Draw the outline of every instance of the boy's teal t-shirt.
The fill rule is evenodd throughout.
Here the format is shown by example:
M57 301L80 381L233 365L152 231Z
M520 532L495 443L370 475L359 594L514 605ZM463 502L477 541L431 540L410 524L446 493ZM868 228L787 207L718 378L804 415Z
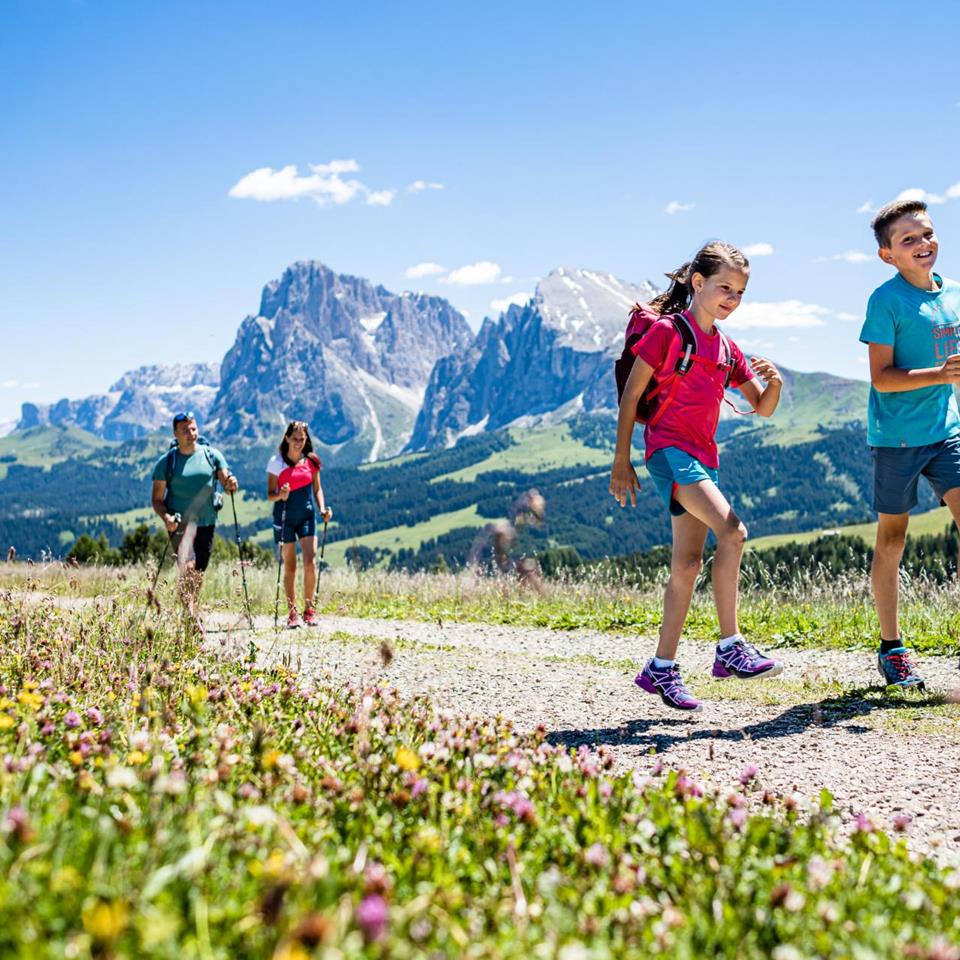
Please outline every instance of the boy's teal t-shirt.
M861 342L889 345L894 348L894 366L903 369L929 368L941 365L950 355L960 352L960 283L936 277L941 286L938 291L925 291L913 286L898 274L874 291L868 302L865 321L860 334ZM868 444L877 447L913 447L937 443L960 433L960 414L952 385L945 384L900 392L880 392L871 386L868 407Z
M200 526L215 525L218 516L213 507L213 471L201 445L197 450L189 457L176 450L174 469L169 485L168 507L172 513L180 513L184 521L192 519ZM166 481L166 471L167 453L156 464L152 477L153 481ZM219 470L228 470L225 459L220 451L208 445L207 450Z

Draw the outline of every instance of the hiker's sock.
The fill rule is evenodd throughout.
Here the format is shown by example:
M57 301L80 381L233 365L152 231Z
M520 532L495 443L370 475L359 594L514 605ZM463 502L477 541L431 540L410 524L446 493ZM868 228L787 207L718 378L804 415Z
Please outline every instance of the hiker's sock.
M724 651L730 648L737 640L741 639L741 635L737 633L735 634L720 640L718 646L721 651Z
M889 653L893 650L898 649L903 647L903 642L901 637L894 640L885 640L881 639L880 644L880 654L884 655Z
M674 666L676 661L674 660L664 659L657 657L653 657L652 663L654 668L660 670L666 669Z

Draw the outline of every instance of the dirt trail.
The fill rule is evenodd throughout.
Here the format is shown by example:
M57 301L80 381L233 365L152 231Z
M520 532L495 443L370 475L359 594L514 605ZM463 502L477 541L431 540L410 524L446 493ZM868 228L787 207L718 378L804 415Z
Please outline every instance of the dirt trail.
M708 702L695 718L670 712L657 698L641 693L631 682L638 663L653 648L651 639L587 631L572 633L504 626L324 617L320 629L273 632L270 618L258 618L255 640L263 663L287 657L305 673L344 681L389 683L405 694L428 693L441 705L465 713L506 716L524 730L543 722L553 743L610 747L620 766L647 770L660 761L713 784L735 783L747 762L759 767L758 783L778 793L812 799L826 786L848 822L862 811L888 831L896 814L913 817L906 833L911 846L960 865L960 707L882 694L873 656L865 651L778 650L786 668L781 678L751 682L709 680L712 646L684 640L680 661L691 687ZM960 685L956 659L926 657L920 662L931 693L948 694ZM211 641L247 646L251 635L222 619L211 625ZM389 642L393 660L383 664L381 642Z

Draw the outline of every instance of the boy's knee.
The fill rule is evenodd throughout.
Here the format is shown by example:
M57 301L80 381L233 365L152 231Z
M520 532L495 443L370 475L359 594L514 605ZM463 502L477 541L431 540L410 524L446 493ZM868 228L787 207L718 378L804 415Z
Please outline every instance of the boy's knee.
M897 528L889 530L878 530L876 545L876 552L884 554L901 554L904 548L906 539L906 530Z

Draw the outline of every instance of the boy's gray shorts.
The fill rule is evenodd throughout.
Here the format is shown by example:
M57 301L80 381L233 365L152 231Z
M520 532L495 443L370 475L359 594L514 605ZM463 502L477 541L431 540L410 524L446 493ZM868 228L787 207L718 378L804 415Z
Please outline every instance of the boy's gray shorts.
M880 513L897 515L909 512L918 502L918 482L921 475L927 478L936 496L943 502L943 497L949 490L960 487L960 434L934 444L915 447L871 447L874 464L874 510Z

